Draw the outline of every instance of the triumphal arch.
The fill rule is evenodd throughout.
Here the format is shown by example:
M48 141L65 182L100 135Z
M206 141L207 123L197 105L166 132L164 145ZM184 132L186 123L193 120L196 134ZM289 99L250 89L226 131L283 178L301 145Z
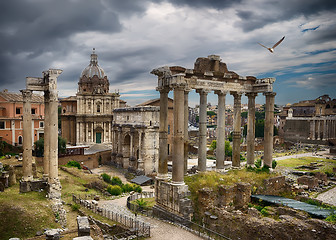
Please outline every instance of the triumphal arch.
M50 198L60 198L60 185L58 177L58 104L57 81L58 76L62 73L62 70L56 69L50 69L43 72L43 78L29 77L26 78L26 89L21 90L23 97L23 175L22 180L20 183L20 192L27 192L41 187L43 183L47 183L49 191L48 192ZM44 92L45 115L44 124L44 155L43 162L44 180L34 180L32 170L32 121L31 110L32 92L34 91L40 91Z
M224 169L225 147L225 99L227 94L233 95L234 99L233 149L232 164L233 167L240 167L241 116L241 98L244 93L248 98L248 119L247 142L247 164L253 165L254 161L255 117L255 98L260 92L266 97L265 114L264 143L264 154L263 165L271 166L272 161L273 141L274 106L274 100L275 94L273 91L274 78L268 78L258 79L252 76L243 77L229 70L217 55L211 55L206 58L198 58L194 65L194 69L187 69L181 66L161 67L150 72L158 77L158 85L157 89L160 93L160 115L159 138L159 162L158 173L156 183L156 194L157 208L163 212L167 210L186 217L190 214L190 207L187 196L188 189L184 182L184 176L186 172L186 165L188 154L188 103L188 93L194 89L200 95L199 124L198 171L206 171L206 134L207 94L213 91L218 95L217 136L216 168L220 171ZM168 169L167 165L168 153L167 139L168 131L167 117L168 111L168 95L169 91L173 91L174 97L174 130L172 179L168 179Z

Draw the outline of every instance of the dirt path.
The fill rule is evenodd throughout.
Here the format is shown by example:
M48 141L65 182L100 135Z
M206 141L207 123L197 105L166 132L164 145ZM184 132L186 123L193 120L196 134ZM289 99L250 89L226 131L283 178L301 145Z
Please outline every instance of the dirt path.
M323 156L321 155L327 154L327 151L319 151L321 152L317 152L317 155L313 154L311 153L313 152L309 152L300 154L294 154L286 156L284 156L275 158L273 159L277 161L279 160L283 160L291 158L309 157L318 157L323 158Z

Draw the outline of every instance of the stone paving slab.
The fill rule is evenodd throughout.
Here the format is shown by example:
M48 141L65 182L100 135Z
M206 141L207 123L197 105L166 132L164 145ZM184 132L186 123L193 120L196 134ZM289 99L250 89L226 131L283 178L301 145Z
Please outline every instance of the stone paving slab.
M277 204L287 206L297 210L301 210L306 212L310 214L311 216L319 218L323 218L323 219L327 217L331 214L336 213L334 210L330 209L323 209L317 206L310 204L291 199L278 196L266 195L251 195L251 198L254 199L260 200L260 199L268 203L273 204Z

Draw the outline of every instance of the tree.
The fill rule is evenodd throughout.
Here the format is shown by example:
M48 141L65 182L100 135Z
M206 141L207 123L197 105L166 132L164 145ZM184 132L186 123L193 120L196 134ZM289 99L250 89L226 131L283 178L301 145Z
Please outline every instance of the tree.
M225 141L225 156L232 156L232 148L229 141Z
M34 145L35 155L38 157L42 157L44 152L44 138L41 138L35 142ZM59 136L58 137L58 154L62 153L63 155L66 151L66 140L63 138Z
M214 151L216 149L216 145L217 141L215 140L213 140L210 145L210 149Z
M241 115L241 117L246 119L247 117L248 119L248 112L242 112Z
M207 111L207 115L211 116L216 115L218 115L213 111Z

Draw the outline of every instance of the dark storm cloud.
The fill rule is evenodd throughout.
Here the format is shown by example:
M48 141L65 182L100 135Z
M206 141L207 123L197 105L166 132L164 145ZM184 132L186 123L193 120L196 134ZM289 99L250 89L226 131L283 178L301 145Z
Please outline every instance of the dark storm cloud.
M254 3L252 9L245 9L249 6L244 4L239 6L236 10L237 14L241 21L237 22L236 26L242 28L246 32L252 31L273 23L292 19L299 16L303 16L307 17L318 13L323 11L327 11L331 12L336 10L336 1L332 0L322 0L318 1L314 0L301 0L297 1L287 0L282 1L269 1Z
M168 2L170 2L175 5L188 5L189 7L193 7L197 8L201 7L218 9L222 9L230 7L235 4L242 2L242 0L168 0Z
M6 83L13 80L20 81L28 74L30 74L29 67L33 67L40 66L36 69L41 69L55 59L60 59L64 58L69 50L74 48L73 43L70 42L70 37L77 33L81 33L89 31L107 32L111 33L121 31L122 27L116 13L105 8L100 1L83 0L79 1L74 1L60 0L56 1L44 0L26 1L12 0L10 1L0 1L0 8L3 12L0 16L0 43L1 47L0 54L0 70L3 74L0 78L0 83ZM51 53L47 55L53 58L36 60L46 52Z

